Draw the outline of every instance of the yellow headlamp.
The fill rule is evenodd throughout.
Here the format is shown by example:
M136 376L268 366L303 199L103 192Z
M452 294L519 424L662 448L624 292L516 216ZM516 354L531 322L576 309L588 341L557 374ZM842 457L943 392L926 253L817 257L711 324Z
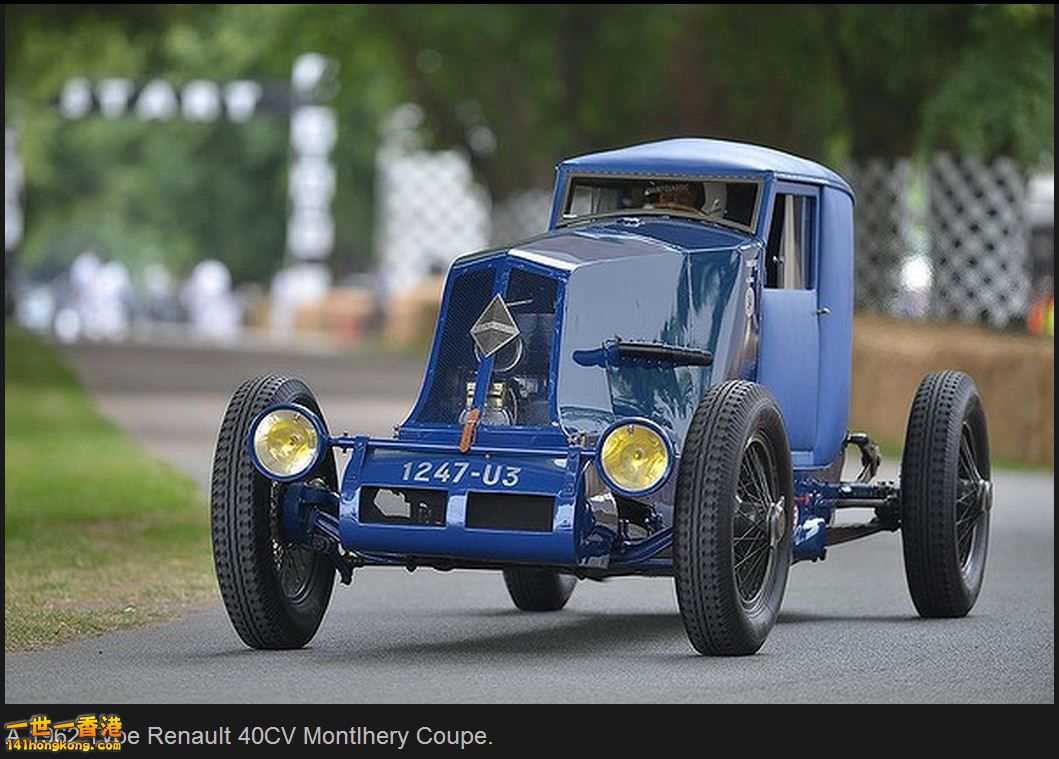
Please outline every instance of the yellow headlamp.
M674 459L671 442L659 426L645 419L622 420L609 427L600 438L597 459L598 468L605 483L614 491L622 495L641 496L653 492L663 485L671 472Z
M321 455L325 436L320 421L306 409L292 405L267 409L256 421L252 429L250 440L252 459L259 470L267 476L280 481L294 480L308 473L317 463Z

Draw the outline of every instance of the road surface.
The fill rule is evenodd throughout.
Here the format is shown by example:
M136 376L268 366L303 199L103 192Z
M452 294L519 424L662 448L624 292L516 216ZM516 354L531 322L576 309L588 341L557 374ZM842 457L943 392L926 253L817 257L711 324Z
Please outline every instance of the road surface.
M174 622L72 643L46 651L5 655L6 702L631 702L1054 702L1054 499L1051 473L1000 472L995 476L997 495L985 585L977 606L966 620L918 620L904 584L899 536L887 534L832 548L826 562L794 566L780 620L760 654L739 660L695 657L684 635L671 580L634 578L580 583L567 609L559 614L524 614L513 610L499 575L484 572L383 569L357 570L353 588L338 586L320 632L307 649L289 652L253 652L242 646L219 603ZM82 346L65 351L107 414L149 447L207 484L214 437L229 392L242 377L264 371L297 372L316 387L332 429L386 435L409 408L422 374L421 361L391 356L336 356L318 352L222 351L201 348Z

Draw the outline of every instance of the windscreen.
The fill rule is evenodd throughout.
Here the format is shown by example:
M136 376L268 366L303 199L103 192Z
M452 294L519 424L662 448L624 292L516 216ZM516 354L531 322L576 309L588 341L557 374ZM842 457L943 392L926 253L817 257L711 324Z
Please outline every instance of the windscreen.
M642 214L674 215L700 219L745 230L753 230L758 200L759 183L749 180L691 180L684 178L639 178L577 177L571 181L561 223L606 216Z

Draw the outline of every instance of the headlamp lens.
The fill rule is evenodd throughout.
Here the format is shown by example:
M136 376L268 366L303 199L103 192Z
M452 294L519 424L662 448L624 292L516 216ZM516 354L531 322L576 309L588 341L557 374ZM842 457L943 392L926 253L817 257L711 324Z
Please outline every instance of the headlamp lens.
M308 471L316 460L321 442L316 427L311 420L297 410L282 408L267 413L258 424L253 434L253 448L259 464L267 473L280 478L296 477Z
M600 464L605 475L618 488L629 493L637 493L650 490L657 486L669 468L669 449L658 432L642 424L630 423L613 429L603 441L600 454Z

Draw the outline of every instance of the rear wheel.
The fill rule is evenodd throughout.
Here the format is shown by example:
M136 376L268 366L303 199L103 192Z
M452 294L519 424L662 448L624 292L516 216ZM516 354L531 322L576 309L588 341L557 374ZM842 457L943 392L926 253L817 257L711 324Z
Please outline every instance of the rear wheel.
M785 589L792 552L793 521L792 470L788 439L782 416L771 394L760 384L734 380L711 387L698 406L682 451L677 483L673 549L678 602L688 638L699 653L715 655L751 655L762 646L778 616Z
M327 557L303 545L287 542L282 531L282 502L288 485L265 478L251 463L247 445L250 424L269 405L287 402L298 403L320 415L319 407L309 388L300 380L270 375L246 381L234 393L222 422L214 460L211 493L211 520L214 560L222 597L235 630L246 644L257 649L285 649L302 647L313 637L328 606L336 569ZM319 479L332 491L338 489L333 455L329 450L306 480Z
M988 545L990 513L993 500L988 438L984 408L973 380L962 372L946 371L929 374L922 382L914 400L909 419L901 470L901 525L906 575L913 603L922 617L958 617L966 615L975 603L982 585Z
M551 570L532 568L510 568L503 571L504 580L513 602L520 610L537 612L561 610L565 606L571 595L577 582L575 577Z

